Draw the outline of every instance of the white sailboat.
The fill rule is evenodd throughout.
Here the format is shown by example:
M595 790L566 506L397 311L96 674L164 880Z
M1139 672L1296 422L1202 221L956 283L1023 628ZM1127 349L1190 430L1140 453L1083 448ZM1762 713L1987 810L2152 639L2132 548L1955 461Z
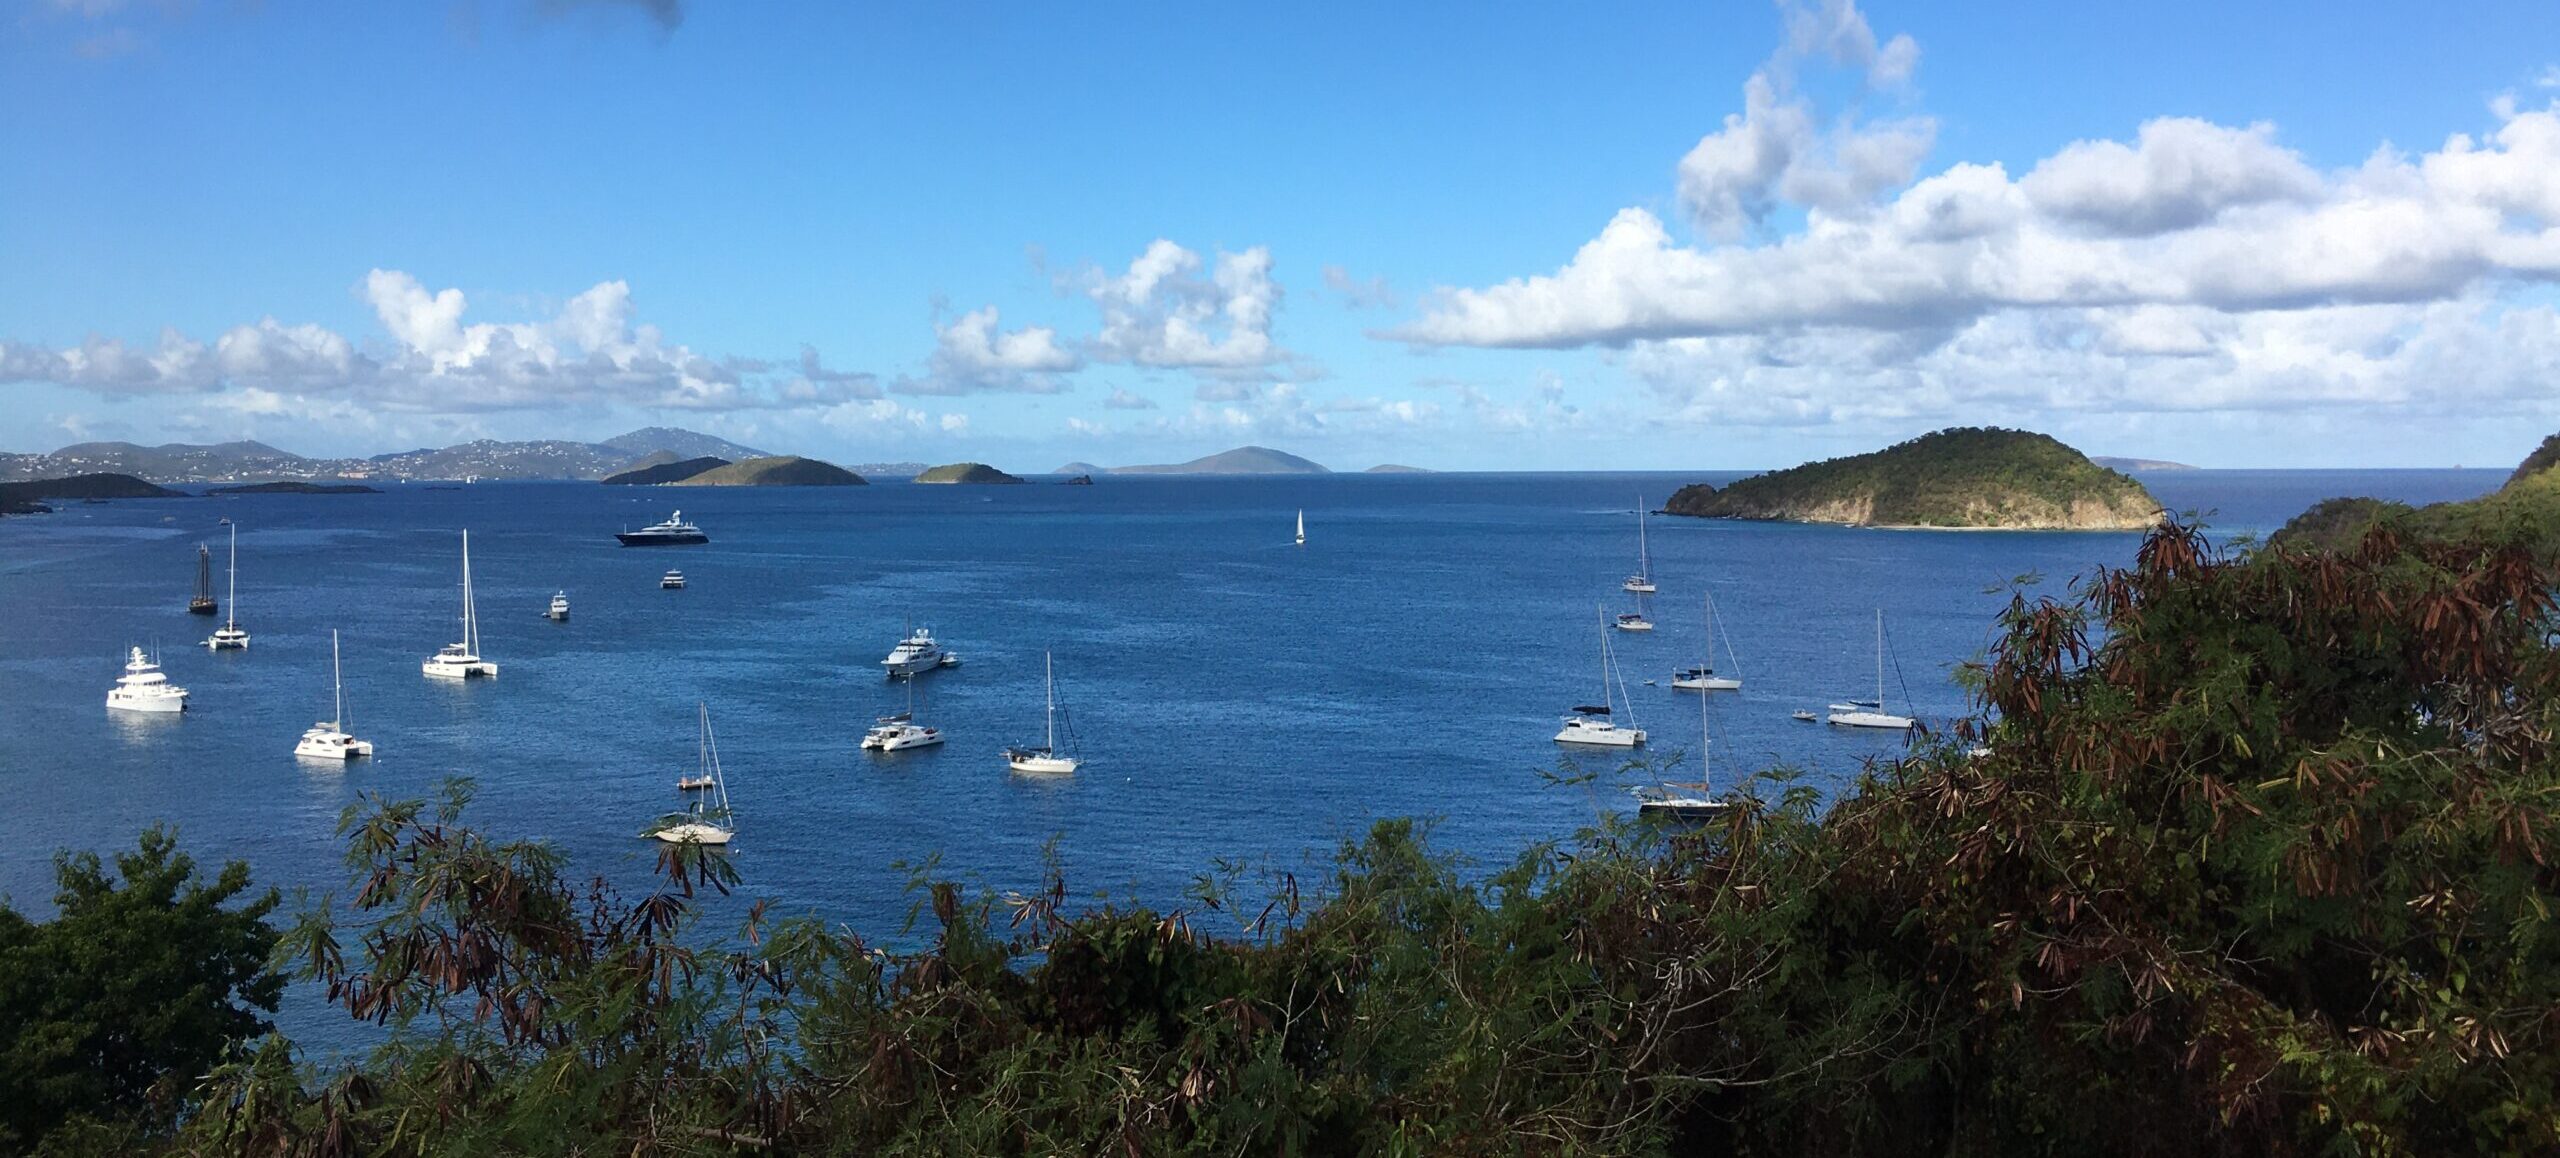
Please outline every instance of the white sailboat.
M185 710L188 693L186 689L169 683L156 662L146 658L142 648L132 647L124 669L125 673L106 694L106 707L113 710L143 713L177 713Z
M230 528L230 537L225 624L203 642L211 650L247 649L251 636L237 625L236 567L237 559L236 541L237 525L227 518L221 522Z
M1678 670L1674 673L1671 683L1673 689L1694 691L1739 690L1743 685L1738 673L1738 657L1734 654L1729 637L1723 634L1721 621L1715 617L1711 593L1702 598L1707 634L1706 644L1707 661L1697 666ZM1732 674L1719 675L1711 663L1715 641L1723 639Z
M1070 754L1060 754L1057 733L1058 708L1056 703L1053 658L1044 651L1047 725L1046 741L1042 746L1008 748L1005 753L1010 769L1016 772L1047 774L1074 773L1080 765L1080 759Z
M904 712L878 717L873 727L867 731L860 743L861 749L888 752L942 744L945 740L939 729L920 725L915 720L916 681L906 680L909 705Z
M1709 698L1701 695L1701 745L1699 751L1699 780L1690 783L1667 782L1655 787L1634 789L1640 814L1692 820L1708 819L1731 807L1731 803L1713 798L1711 781L1711 731L1708 712Z
M1658 589L1650 574L1645 524L1646 513L1643 501L1640 494L1637 498L1637 511L1639 519L1639 568L1623 582L1622 587L1627 592L1642 595L1654 594Z
M680 783L698 785L701 792L690 801L688 810L667 816L648 834L665 843L725 846L734 838L730 803L725 790L725 780L716 751L716 741L708 721L707 704L699 704L698 770L696 776Z
M1603 697L1598 705L1578 705L1564 721L1554 739L1555 743L1588 746L1631 748L1642 746L1647 734L1635 725L1631 697L1626 695L1622 678L1617 671L1611 651L1608 632L1604 626L1600 634L1600 649ZM1625 703L1626 725L1616 723L1614 709L1619 700Z
M463 680L478 677L495 677L498 673L498 665L483 660L478 653L480 641L476 617L476 607L469 560L468 531L464 529L462 536L462 639L441 649L438 653L423 662L422 671L429 677Z
M1877 609L1876 618L1877 692L1873 701L1849 701L1829 705L1828 722L1834 725L1877 729L1908 730L1916 723L1912 717L1892 714L1885 712L1884 681L1885 641L1881 609Z
M332 720L317 723L305 732L295 747L294 754L299 757L345 761L360 756L370 757L374 752L373 742L356 738L345 731L346 723L338 631L332 629L333 691L335 708Z
M1299 509L1297 516L1297 520L1295 540L1296 545L1303 546L1306 542L1306 533L1303 509Z

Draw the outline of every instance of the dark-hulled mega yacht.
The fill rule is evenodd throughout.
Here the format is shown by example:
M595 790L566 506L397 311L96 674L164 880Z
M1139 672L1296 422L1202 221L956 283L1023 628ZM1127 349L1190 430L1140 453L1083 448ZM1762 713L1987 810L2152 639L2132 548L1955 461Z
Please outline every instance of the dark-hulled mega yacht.
M666 521L637 530L616 533L616 537L623 546L647 546L705 544L710 540L697 526L684 521L679 509Z

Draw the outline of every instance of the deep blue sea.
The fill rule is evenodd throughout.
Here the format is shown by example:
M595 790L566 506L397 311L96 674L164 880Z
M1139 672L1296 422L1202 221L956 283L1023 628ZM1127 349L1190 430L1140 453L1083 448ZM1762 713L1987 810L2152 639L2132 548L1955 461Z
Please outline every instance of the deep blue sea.
M478 780L471 821L495 834L553 841L584 872L639 882L655 849L634 833L678 802L672 781L696 762L695 703L709 703L735 807L744 892L893 940L912 902L905 865L938 854L940 874L999 889L1036 887L1053 838L1074 889L1170 906L1217 857L1302 870L1382 816L1435 817L1438 846L1493 865L1627 803L1618 787L1552 787L1558 713L1599 695L1599 616L1629 605L1617 583L1636 563L1636 506L1714 473L1104 478L1094 485L672 490L533 483L389 487L381 495L199 497L78 505L0 525L0 789L21 818L20 839L0 845L0 892L22 910L49 911L54 848L122 849L150 821L172 821L199 862L248 859L261 885L344 891L338 816L360 792L423 797L450 775ZM1703 658L1702 592L1713 591L1747 687L1712 697L1717 769L1788 763L1833 786L1902 740L1791 721L1789 712L1874 689L1873 614L1883 609L1899 674L1887 696L1933 719L1965 709L1950 669L1982 651L2010 580L2040 573L2051 590L2096 566L2130 562L2135 534L1908 532L1653 518L1656 633L1610 640L1656 755L1695 754L1698 700L1668 688L1671 669ZM2172 510L2207 512L2216 534L2263 534L2318 498L2361 493L2425 503L2490 491L2504 471L2162 472L2144 478ZM928 625L966 662L922 679L921 716L950 735L945 747L880 756L856 749L872 716L905 706L877 663L910 624ZM240 524L239 614L253 647L214 655L197 645L214 623L185 614L199 540L221 557L223 517ZM1009 775L1000 749L1040 738L1042 651L1053 651L1086 766L1065 780ZM456 634L461 529L470 528L484 655L503 667L495 681L429 682L417 665ZM329 629L342 631L351 724L380 754L342 769L294 759L299 732L329 712ZM156 646L193 703L180 718L137 718L102 707L127 645ZM707 546L626 550L611 533L658 520L677 504L713 537ZM298 991L284 1023L306 1039L344 1033ZM575 610L564 625L539 613L564 588ZM669 566L690 577L682 592L657 586ZM1311 541L1289 541L1303 507Z

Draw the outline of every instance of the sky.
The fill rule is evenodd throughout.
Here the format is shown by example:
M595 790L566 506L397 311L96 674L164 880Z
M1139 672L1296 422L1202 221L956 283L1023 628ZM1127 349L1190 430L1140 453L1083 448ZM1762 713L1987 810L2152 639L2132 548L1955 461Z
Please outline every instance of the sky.
M2546 0L2438 5L1788 3L1295 5L711 3L706 0L431 0L386 6L267 0L0 0L0 449L255 438L304 455L365 455L486 437L596 439L658 423L843 462L976 459L1015 469L1178 460L1250 442L1353 470L1383 461L1452 470L1757 469L1865 450L1953 424L2042 429L2086 451L2231 467L2511 465L2560 422L2560 20Z

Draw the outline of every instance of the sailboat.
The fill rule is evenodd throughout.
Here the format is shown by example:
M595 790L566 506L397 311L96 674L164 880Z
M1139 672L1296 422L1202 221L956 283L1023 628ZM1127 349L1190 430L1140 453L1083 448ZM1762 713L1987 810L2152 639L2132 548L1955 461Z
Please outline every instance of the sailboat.
M1639 521L1639 565L1635 573L1624 580L1622 587L1627 592L1642 595L1654 594L1658 589L1650 575L1645 525L1646 510L1640 494L1637 498L1637 510Z
M1608 632L1605 627L1601 631L1600 648L1603 696L1598 704L1577 705L1553 740L1561 744L1630 748L1641 746L1646 741L1646 733L1634 724L1631 698L1625 694L1623 681L1614 664ZM1613 708L1619 700L1625 703L1627 724L1623 727L1615 722Z
M467 529L462 532L462 640L445 647L422 663L422 671L430 677L464 680L476 677L495 677L498 673L498 665L483 660L478 653L479 638L469 556Z
M1695 820L1709 819L1729 808L1730 803L1713 798L1711 780L1711 732L1708 713L1708 697L1701 696L1701 724L1700 775L1697 781L1688 783L1668 782L1650 789L1640 787L1634 790L1640 814Z
M687 811L676 813L665 818L648 834L665 843L725 846L734 836L730 805L711 727L708 721L707 704L698 704L699 718L698 769L696 776L683 782L700 786L700 793L691 800Z
M1738 672L1738 658L1734 655L1729 636L1723 636L1721 623L1714 614L1712 597L1709 593L1703 600L1707 637L1706 641L1707 661L1695 667L1680 669L1674 673L1671 684L1675 690L1709 691L1714 690L1740 690L1743 680L1737 675L1718 675L1711 662L1715 641L1722 637L1731 667Z
M939 729L920 725L914 721L917 680L910 679L906 681L909 702L905 711L877 718L873 727L867 731L859 744L862 749L890 752L919 747L939 745L945 741Z
M370 757L374 752L373 742L356 738L345 731L346 723L338 631L332 629L332 658L335 711L331 720L317 723L304 733L294 750L295 756L343 761L359 756Z
M1876 615L1877 694L1873 701L1849 701L1829 705L1828 722L1834 725L1879 729L1907 730L1914 726L1914 718L1885 712L1884 686L1885 641L1881 609Z
M1047 736L1043 746L1008 748L1005 753L1010 769L1017 772L1049 774L1074 773L1080 765L1080 759L1072 755L1059 755L1057 732L1057 718L1059 710L1056 703L1053 658L1044 651L1044 670L1046 674Z
M204 643L211 650L247 649L251 636L236 623L236 541L237 525L227 518L221 522L231 528L226 603L229 609L224 626L215 630Z
M218 601L213 597L210 581L210 557L209 548L199 543L199 568L194 594L187 607L190 614L210 616L218 612Z
M1296 545L1303 546L1306 542L1306 533L1303 509L1299 509L1297 516L1297 522L1295 540Z

